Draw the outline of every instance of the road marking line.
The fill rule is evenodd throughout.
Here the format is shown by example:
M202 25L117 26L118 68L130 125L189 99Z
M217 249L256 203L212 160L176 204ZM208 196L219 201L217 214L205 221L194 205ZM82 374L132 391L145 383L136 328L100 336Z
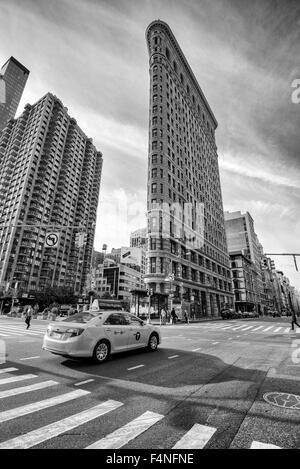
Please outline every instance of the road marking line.
M264 327L265 326L259 326L254 329L253 330L252 332L256 331Z
M19 369L11 367L9 368L5 368L0 370L0 374L2 373L6 373L14 371L16 371Z
M232 330L234 331L240 329L244 327L244 325L236 327L235 326Z
M202 347L198 348L192 350L193 352L196 351L201 350Z
M0 399L25 393L33 391L42 389L56 385L60 384L59 383L55 381L49 380L43 382L21 387L9 389L10 390L2 391L0 393Z
M31 356L33 357L28 357L18 359L21 361L27 360L40 358L40 356Z
M78 386L80 385L87 384L87 383L95 381L94 379L90 379L80 382L74 384L74 386Z
M2 330L6 333L12 333L24 335L24 333L27 335L41 335L46 333L31 330L27 330L26 328L23 329L6 326L1 326L1 330Z
M281 327L279 327L277 328L272 332L277 332L283 328Z
M254 327L253 325L251 326L246 327L242 329L241 330L241 331L245 331L250 329Z
M169 356L168 359L171 359L179 357L179 355L172 355L174 356Z
M0 413L0 423L1 423L38 411L64 403L81 397L90 393L89 391L81 390L77 390L68 393L51 398L47 398L47 399L30 404L22 406L6 411Z
M0 336L3 337L12 337L10 335L6 334L4 334L0 332Z
M220 344L219 343L219 342L213 342L212 345Z
M25 334L13 331L5 330L4 333L5 335L14 336L22 336Z
M6 384L14 382L16 382L29 379L37 378L37 375L31 374L26 374L24 375L16 376L8 378L0 379L0 385Z
M127 369L128 371L137 369L146 366L142 364L140 365L138 365Z
M271 326L265 329L264 328L264 332L265 332L273 328L275 326Z
M263 443L257 441L253 441L250 449L281 449L280 447L275 445Z
M58 436L99 417L114 410L123 405L123 403L113 400L109 400L87 410L81 412L48 425L32 431L15 438L0 443L0 449L26 449Z
M153 412L147 411L140 416L130 422L124 426L113 432L109 434L105 437L88 446L86 449L118 449L125 445L130 441L134 439L152 426L163 418L165 416Z
M205 425L195 424L175 445L172 449L202 449L207 443L211 438L216 431L216 428L210 427Z
M286 328L284 332L287 333L291 330L290 326L289 328Z

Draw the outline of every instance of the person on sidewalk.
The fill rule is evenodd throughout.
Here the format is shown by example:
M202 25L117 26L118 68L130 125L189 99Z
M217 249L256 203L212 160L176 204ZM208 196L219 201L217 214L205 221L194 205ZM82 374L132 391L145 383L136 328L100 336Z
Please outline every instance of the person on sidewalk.
M186 324L190 323L189 322L188 315L186 311L184 313L184 319Z
M25 317L25 323L27 324L27 328L25 329L29 329L31 320L32 319L33 309L31 306L29 306L26 312Z
M178 318L176 314L174 307L171 311L171 316L172 324L174 324L175 326L176 322L177 317Z
M160 313L161 319L161 325L165 325L166 323L166 310L165 312L164 308L161 309L161 315Z
M293 332L294 330L294 324L296 324L300 329L300 326L297 321L297 318L296 313L293 309L291 319L292 319L291 322L291 328Z

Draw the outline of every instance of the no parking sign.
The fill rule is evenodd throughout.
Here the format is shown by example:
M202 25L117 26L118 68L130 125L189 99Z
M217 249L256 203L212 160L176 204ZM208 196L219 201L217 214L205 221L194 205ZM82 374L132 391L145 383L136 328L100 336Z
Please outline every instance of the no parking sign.
M49 232L46 234L45 241L45 247L48 248L54 248L58 246L59 242L59 232Z

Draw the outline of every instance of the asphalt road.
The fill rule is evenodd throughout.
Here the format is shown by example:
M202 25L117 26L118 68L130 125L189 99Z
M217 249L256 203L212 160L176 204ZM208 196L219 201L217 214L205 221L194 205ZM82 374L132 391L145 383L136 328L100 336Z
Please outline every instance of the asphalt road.
M47 353L41 349L42 337L48 321L33 320L31 329L27 333L22 320L0 318L0 355L5 350L6 357L0 364L0 448L84 448L88 447L133 449L216 448L248 449L258 447L300 448L300 330L291 333L287 319L260 319L206 322L195 324L181 324L161 326L163 341L157 352L138 351L112 356L106 364L97 365L87 360L73 361Z

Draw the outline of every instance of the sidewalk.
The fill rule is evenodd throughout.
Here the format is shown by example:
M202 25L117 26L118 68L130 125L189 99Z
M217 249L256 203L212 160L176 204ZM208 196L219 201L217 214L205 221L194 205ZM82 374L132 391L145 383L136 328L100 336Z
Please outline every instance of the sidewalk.
M201 318L193 320L189 320L189 324L188 322L187 325L192 324L200 323L205 322L220 321L221 320L222 322L222 318L220 317L212 317L210 318ZM158 318L154 318L156 319L151 320L151 324L156 325L161 325L160 321ZM186 324L184 321L177 321L175 325L181 325ZM170 325L174 325L172 324L168 323L165 324L166 326ZM148 319L144 319L145 323L147 320Z

